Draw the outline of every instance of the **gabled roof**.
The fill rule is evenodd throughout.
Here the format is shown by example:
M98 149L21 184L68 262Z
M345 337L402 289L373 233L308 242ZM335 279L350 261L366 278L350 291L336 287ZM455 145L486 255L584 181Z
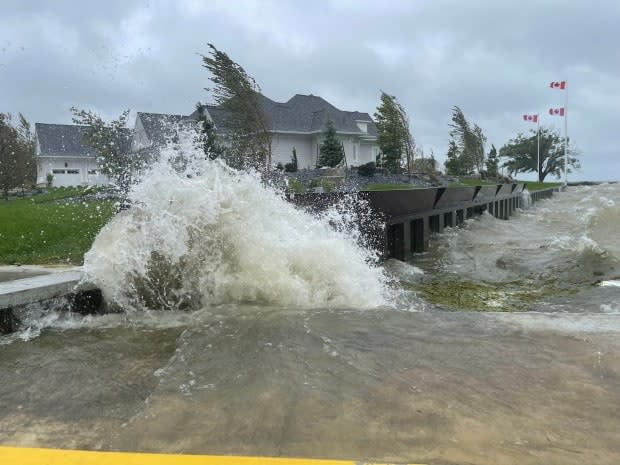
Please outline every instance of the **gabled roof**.
M83 136L87 128L86 126L58 124L35 123L35 132L40 150L42 156L96 156L96 151L91 147L87 145L83 142Z
M166 114L154 113L138 112L137 116L140 120L148 138L154 145L162 145L177 135L179 130L189 126L195 123L195 118L192 116L187 116L175 114Z
M258 93L259 104L265 116L272 131L308 133L324 131L328 120L332 121L337 132L376 136L376 128L371 116L367 113L344 111L337 108L319 96L297 94L286 102L282 103L276 102ZM225 110L215 105L207 105L207 109L219 133L226 133L226 117ZM357 121L368 122L367 132L362 131L357 125ZM197 111L189 116L193 118L197 117Z
M88 128L87 126L58 124L35 123L35 133L39 146L41 156L79 156L96 157L97 153L95 149L84 142L84 137ZM126 127L126 140L129 141L131 134L131 130ZM129 146L127 146L125 151L129 151Z

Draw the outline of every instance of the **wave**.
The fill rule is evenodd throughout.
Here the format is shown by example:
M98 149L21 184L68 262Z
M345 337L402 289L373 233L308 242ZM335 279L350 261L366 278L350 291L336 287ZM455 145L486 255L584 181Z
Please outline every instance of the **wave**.
M328 308L341 307L370 308L385 305L389 300L389 280L377 264L373 253L358 243L359 235L349 221L334 221L334 214L318 217L294 207L275 189L265 185L256 173L233 170L221 162L209 160L188 139L163 150L160 157L130 192L131 209L119 214L101 230L85 259L84 268L89 280L101 288L105 299L127 311L150 309L190 309L230 303L254 303L307 308L324 307ZM179 154L185 158L179 169Z

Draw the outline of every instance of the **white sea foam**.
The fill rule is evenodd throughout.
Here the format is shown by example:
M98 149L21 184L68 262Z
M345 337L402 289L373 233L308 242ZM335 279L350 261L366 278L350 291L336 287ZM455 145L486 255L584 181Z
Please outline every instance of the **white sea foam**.
M356 243L357 232L349 227L332 227L334 217L317 218L294 207L275 190L264 185L257 174L232 170L219 161L210 161L186 141L175 147L169 146L130 193L132 208L116 216L98 235L91 250L86 254L84 267L89 279L101 288L107 301L116 303L125 309L198 307L219 304L249 302L298 307L346 307L367 308L385 305L388 298L388 281L381 268L372 264L374 254ZM185 158L179 164L179 153Z

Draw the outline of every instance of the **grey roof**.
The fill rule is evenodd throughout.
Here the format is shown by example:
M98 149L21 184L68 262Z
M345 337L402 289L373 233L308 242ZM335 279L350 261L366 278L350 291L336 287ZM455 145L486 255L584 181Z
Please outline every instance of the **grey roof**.
M86 126L57 124L35 123L35 132L42 156L96 156L95 150L83 142L83 136L87 128Z
M355 133L361 135L376 136L376 127L369 113L363 113L355 111L342 111L320 97L312 95L305 95L297 94L286 102L282 103L276 102L259 93L259 104L267 119L272 131L293 132L323 132L328 120L332 121L337 132ZM226 132L226 113L219 106L207 105L207 109L213 120L219 132ZM367 133L361 131L355 121L365 121L369 123ZM198 112L194 112L190 117L195 118Z
M188 116L173 114L166 114L138 112L137 116L141 121L147 136L154 145L161 145L172 139L177 135L179 130L194 124L195 120L193 115Z
M41 156L81 156L96 157L97 153L95 149L84 142L83 138L88 126L57 124L35 123L35 133L39 146ZM126 140L128 143L131 136L131 130L126 128ZM129 144L125 149L129 152Z

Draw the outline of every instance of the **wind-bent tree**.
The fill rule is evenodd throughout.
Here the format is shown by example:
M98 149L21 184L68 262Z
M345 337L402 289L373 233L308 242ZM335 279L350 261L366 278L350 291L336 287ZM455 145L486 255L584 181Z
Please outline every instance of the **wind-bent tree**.
M328 120L326 124L326 129L324 135L324 139L320 147L320 155L318 161L318 166L321 167L325 166L330 167L335 167L344 159L344 149L342 143L337 137L335 128L332 121Z
M396 173L401 172L401 160L404 154L406 158L407 173L411 173L414 168L413 164L415 149L415 142L409 130L409 118L404 108L395 97L381 91L380 103L374 116L378 135L378 144L381 150L381 165L390 171Z
M499 165L499 156L496 148L492 143L492 145L486 160L486 172L488 177L499 177L499 170L498 172Z
M215 102L220 108L225 119L224 124L228 134L228 143L224 152L224 157L229 165L236 168L250 168L269 170L271 165L271 143L270 124L260 105L260 88L256 82L240 65L235 62L224 52L219 50L212 44L208 44L210 50L208 55L202 55L203 66L209 70L214 87L209 89L212 93Z
M450 149L456 148L456 152L448 153L448 162L450 162L450 169L446 163L446 170L456 175L471 174L475 172L481 173L484 169L486 137L483 133L482 129L475 123L473 125L468 122L462 110L456 105L452 110L452 121L449 125L451 129L450 132L451 142ZM458 159L458 163L454 163L450 157L454 159Z
M30 125L22 114L19 114L20 124L15 128L11 123L11 115L0 113L0 188L5 199L8 199L9 190L20 187L23 189L27 186L33 185L36 181L36 165L34 137L30 129Z
M500 157L508 159L503 165L511 175L521 172L537 172L537 135L536 130L531 130L531 135L528 137L522 134L511 140L500 149ZM564 141L559 132L540 127L540 167L538 179L541 183L550 174L560 179L564 169ZM569 145L567 171L572 172L571 168L576 169L580 167L579 161L576 157L576 150L571 150Z
M83 142L97 152L97 157L102 173L108 176L123 192L127 191L131 182L132 174L141 167L142 159L136 154L129 154L131 142L131 133L127 126L129 110L122 112L118 119L107 123L97 114L91 111L83 110L72 107L73 123L86 127L83 133Z

